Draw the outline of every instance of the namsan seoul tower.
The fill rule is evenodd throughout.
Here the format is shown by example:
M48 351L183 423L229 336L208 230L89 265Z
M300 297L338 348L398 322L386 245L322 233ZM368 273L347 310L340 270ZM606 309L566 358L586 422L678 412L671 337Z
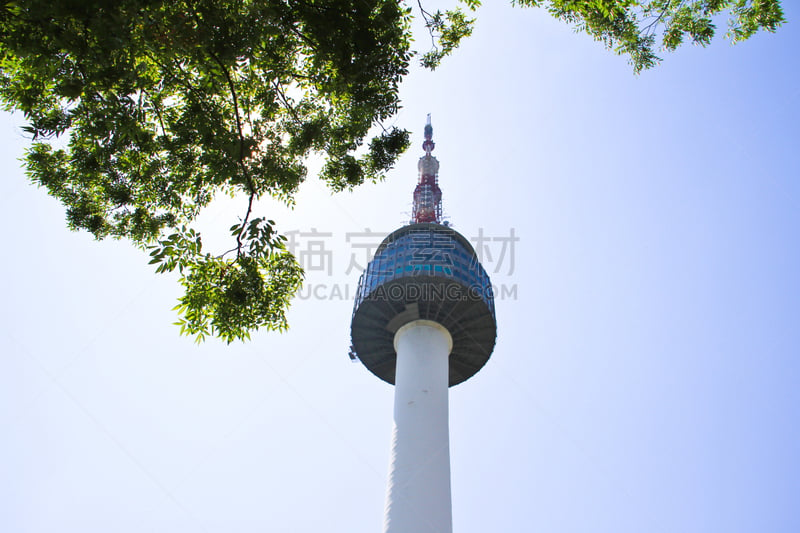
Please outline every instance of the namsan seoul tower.
M395 386L394 422L384 524L384 533L452 533L448 406L448 387L459 384L477 373L489 359L496 341L496 317L490 280L469 241L441 220L441 191L438 185L439 162L431 154L434 148L429 114L423 145L426 154L418 162L419 180L413 194L413 213L411 222L388 235L382 242L359 280L351 326L351 358L358 358L376 376Z

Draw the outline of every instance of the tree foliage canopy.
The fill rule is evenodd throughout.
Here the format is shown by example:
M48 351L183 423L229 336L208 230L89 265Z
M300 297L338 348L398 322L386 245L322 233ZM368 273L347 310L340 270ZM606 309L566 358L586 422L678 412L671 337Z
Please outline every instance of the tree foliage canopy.
M24 112L32 142L26 156L27 175L65 205L70 228L88 230L97 237L126 238L149 252L158 272L179 271L185 291L178 304L181 331L201 339L210 334L228 341L247 338L257 328L285 329L285 312L302 279L302 271L269 219L252 216L253 201L266 194L292 204L295 191L306 176L308 155L321 153L325 162L320 177L335 191L380 179L408 145L408 131L392 128L370 137L371 130L399 110L399 84L411 61L410 8L399 0L5 0L0 9L0 96L7 109ZM762 28L773 32L783 20L779 0L514 0L520 6L541 7L630 58L636 73L657 63L656 36L664 49L673 50L687 39L705 46L715 34L714 16L730 13L729 37L734 41L746 39ZM230 228L233 247L225 253L205 251L200 234L191 225L201 210L221 193L245 198L240 220ZM459 8L431 13L418 1L417 6L431 35L432 49L420 57L422 65L433 69L472 32L473 21ZM468 11L481 5L478 0L460 0Z
M658 46L667 51L673 51L686 40L704 46L710 43L716 32L715 18L728 13L728 36L734 43L748 39L760 30L775 31L784 20L779 0L513 0L518 6L545 7L553 16L573 24L577 31L585 32L620 54L627 55L636 73L654 66L661 60L654 49Z
M9 108L24 111L33 143L27 155L28 176L65 204L69 227L91 231L96 237L124 237L149 250L159 271L180 270L186 293L179 301L182 331L200 336L212 334L229 341L260 327L285 328L285 307L300 285L302 272L268 219L250 217L253 200L266 194L289 203L306 174L305 158L314 151L325 155L321 178L338 191L382 176L408 144L408 133L394 128L372 138L363 153L355 155L373 125L393 115L398 108L398 86L410 59L408 11L395 1L275 0L23 0L6 2L0 12L0 95ZM201 236L189 225L219 192L248 198L241 222L231 228L235 246L227 253L213 254L203 249ZM52 138L68 132L66 147L56 148Z

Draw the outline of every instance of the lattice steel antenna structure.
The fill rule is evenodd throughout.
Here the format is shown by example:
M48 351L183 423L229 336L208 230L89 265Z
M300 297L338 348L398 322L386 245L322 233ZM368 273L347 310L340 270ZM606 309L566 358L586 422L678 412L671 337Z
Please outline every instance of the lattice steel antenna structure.
M489 359L496 341L496 317L491 282L469 241L441 220L441 191L438 184L439 162L430 154L435 147L429 115L425 128L424 155L418 162L419 180L415 189L411 223L396 230L384 239L360 279L351 324L351 358L357 358L377 377L395 386L394 425L384 527L384 533L452 533L448 411L448 387L459 384L477 373Z

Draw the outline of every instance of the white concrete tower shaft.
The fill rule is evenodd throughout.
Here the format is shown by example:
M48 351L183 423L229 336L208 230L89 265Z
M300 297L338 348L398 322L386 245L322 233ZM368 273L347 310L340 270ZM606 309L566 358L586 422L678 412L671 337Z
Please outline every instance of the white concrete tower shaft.
M397 355L396 367L393 435L384 527L384 533L452 533L448 404L449 356L452 349L452 338L446 328L431 320L416 320L401 327L394 336L394 344Z

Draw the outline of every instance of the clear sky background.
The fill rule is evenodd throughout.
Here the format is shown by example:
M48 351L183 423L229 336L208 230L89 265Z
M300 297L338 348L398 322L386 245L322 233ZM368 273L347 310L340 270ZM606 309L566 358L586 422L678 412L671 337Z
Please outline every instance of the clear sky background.
M488 236L482 259L497 288L498 344L488 364L477 376L450 390L454 530L459 533L501 532L727 533L800 532L800 30L800 6L789 0L783 4L789 21L777 34L760 35L735 47L720 38L705 50L687 45L655 69L634 78L627 62L539 10L521 10L493 1L479 11L476 33L433 74L415 68L401 88L405 106L394 122L414 131L412 148L385 182L334 196L312 177L303 186L294 212L265 200L257 209L296 237L298 253L320 245L330 256L311 255L305 289L292 308L288 334L257 333L250 343L227 345L211 340L198 347L172 325L179 288L175 277L154 274L145 254L123 242L101 241L66 230L61 205L27 183L18 161L25 146L17 117L2 118L0 207L2 301L0 323L0 532L312 532L371 533L381 530L390 445L393 388L348 359L349 324L359 269L366 261L364 246L408 221L426 113L432 113L445 214L465 237ZM202 227L222 234L244 211L244 202L226 202L208 211ZM375 237L349 236L369 229ZM510 251L510 232L520 239Z

